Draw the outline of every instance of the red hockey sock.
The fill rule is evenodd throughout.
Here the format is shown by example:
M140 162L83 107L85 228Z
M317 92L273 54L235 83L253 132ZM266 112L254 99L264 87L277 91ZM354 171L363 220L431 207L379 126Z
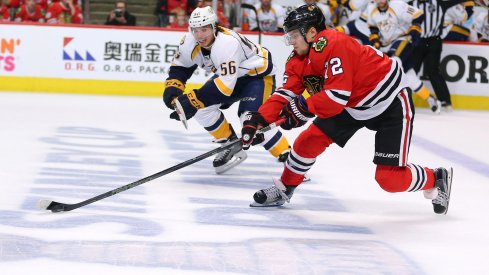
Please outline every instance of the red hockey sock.
M411 192L429 189L434 187L434 178L433 169L425 168L415 164L408 164L408 166L404 167L381 165L377 165L375 178L381 188L388 192Z
M329 145L334 142L315 125L312 124L298 136L294 143L288 159L285 165L281 178L282 181L285 186L298 186L303 181L305 173L310 169L315 162L317 156L324 152Z

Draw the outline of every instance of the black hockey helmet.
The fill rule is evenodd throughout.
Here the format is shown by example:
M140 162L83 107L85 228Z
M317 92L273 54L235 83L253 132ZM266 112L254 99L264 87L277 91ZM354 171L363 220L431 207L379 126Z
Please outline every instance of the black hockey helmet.
M307 32L310 27L315 27L318 32L326 29L325 18L322 12L318 6L313 4L311 5L303 5L290 12L285 19L283 26L285 33L298 29L305 38Z

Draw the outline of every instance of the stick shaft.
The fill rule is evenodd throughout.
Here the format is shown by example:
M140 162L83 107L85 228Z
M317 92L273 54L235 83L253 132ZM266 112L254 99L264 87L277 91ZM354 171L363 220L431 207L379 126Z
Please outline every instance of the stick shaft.
M76 209L122 192L163 176L200 161L220 152L233 147L237 143L241 142L240 138L232 142L221 147L216 148L203 154L183 162L161 171L136 181L117 188L75 204L66 204L53 201L48 205L46 209L53 212L70 211ZM272 129L278 126L286 120L284 119L279 119L279 120L259 130L258 132L263 133Z

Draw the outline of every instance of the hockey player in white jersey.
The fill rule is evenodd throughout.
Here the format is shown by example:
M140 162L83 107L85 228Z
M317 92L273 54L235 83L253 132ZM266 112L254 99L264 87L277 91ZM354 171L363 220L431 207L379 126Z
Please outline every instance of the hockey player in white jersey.
M348 0L343 3L341 8L346 12L344 12L347 16L345 24L345 19L339 20L344 23L339 25L335 28L339 31L345 33L358 39L363 44L368 44L370 32L367 22L367 13L366 15L368 5L372 0Z
M304 0L304 3L308 5L315 5L320 9L323 14L325 18L325 24L328 26L332 26L334 25L332 21L332 12L329 5L329 1L328 4L326 4L319 2L319 0ZM360 0L362 1L364 0Z
M489 22L488 9L484 9L473 17L473 23L471 27L472 31L475 35L471 35L471 39L469 39L473 42L489 42Z
M386 53L390 56L398 57L402 62L404 70L409 81L409 86L413 92L428 103L433 112L439 114L441 109L441 103L430 94L430 92L416 74L409 60L412 50L419 40L421 33L421 29L420 25L424 19L424 13L419 9L399 0L387 1L389 0L375 0L375 2L369 5L367 9L368 18L367 21L371 33L369 39L372 46Z
M254 31L258 30L258 23L259 25L259 29L263 32L282 32L283 24L286 13L284 8L283 8L278 4L272 2L272 0L260 0L258 4L255 5L256 13L253 11L249 11L249 26L250 30Z
M275 82L274 78L275 68L272 62L271 53L264 47L255 44L234 31L221 27L217 23L217 17L211 7L195 8L189 19L189 33L182 38L178 52L175 56L167 78L163 95L164 102L167 107L176 111L171 114L170 118L180 120L186 120L193 117L214 137L216 142L225 144L238 139L231 125L226 119L220 108L228 107L235 102L239 102L238 113L242 123L251 112L256 111L275 89ZM281 132L276 129L265 133L255 144L260 144L276 158L283 161L287 158L289 147L288 142ZM235 146L218 154L214 160L213 164L218 174L222 173L237 165L246 158L246 154L242 149L242 145L238 142ZM186 83L197 67L214 74L200 89L184 93Z
M470 29L463 26L468 18L468 14L464 5L465 4L458 4L449 8L445 13L443 28L441 36L442 39L448 41L467 41L470 36Z

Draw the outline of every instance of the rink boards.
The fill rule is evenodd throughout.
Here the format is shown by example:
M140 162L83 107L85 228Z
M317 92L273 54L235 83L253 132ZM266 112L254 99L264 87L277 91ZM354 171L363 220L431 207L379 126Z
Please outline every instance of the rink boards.
M171 31L154 28L114 28L102 26L67 26L0 24L0 91L31 91L88 94L161 96L164 81L167 77L173 56L177 53L179 43L186 31ZM453 104L455 108L489 110L489 89L488 70L489 49L487 45L471 43L445 43L442 54L441 69L453 96ZM247 33L246 36L255 43L260 39L262 44L271 51L278 70L276 75L278 86L282 81L285 61L290 53L291 48L284 45L282 35L262 34L260 38L257 34ZM193 89L203 84L210 76L202 70L197 70L188 82L187 89ZM424 104L415 97L415 102L418 106Z

